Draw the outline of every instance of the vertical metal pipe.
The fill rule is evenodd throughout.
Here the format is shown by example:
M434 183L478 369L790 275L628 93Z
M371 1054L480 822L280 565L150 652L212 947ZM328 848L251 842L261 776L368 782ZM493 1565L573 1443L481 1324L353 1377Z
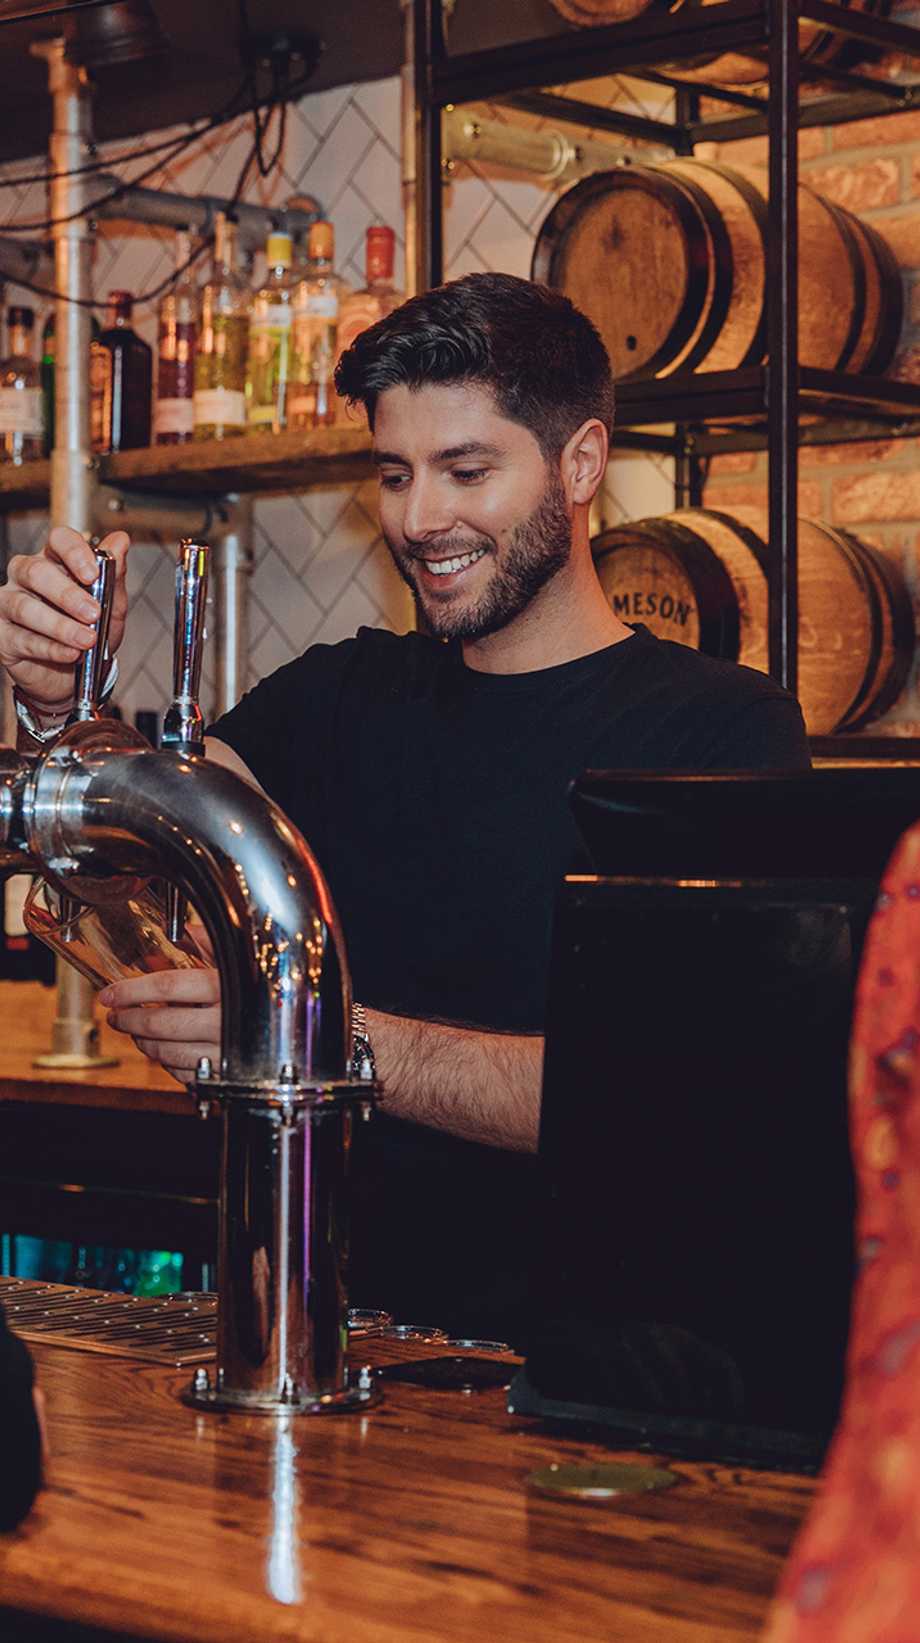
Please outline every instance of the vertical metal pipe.
M253 555L252 497L238 497L233 499L226 529L212 538L211 566L214 604L215 714L220 715L235 705L246 689L249 657L249 602Z
M768 621L770 673L794 694L797 687L798 545L797 536L799 365L798 360L798 192L799 0L766 0L769 35L769 231L766 250L768 363L767 384L769 523L770 564Z
M432 100L432 67L445 61L446 55L442 0L414 0L414 46L416 117L416 164L418 211L416 289L422 291L441 283L443 276L442 108Z
M414 295L418 288L418 215L417 130L418 112L415 77L415 45L416 23L414 13L414 0L401 0L404 25L404 54L400 87L401 137L401 169L405 262L404 287L407 297Z
M65 59L64 42L60 39L35 46L34 50L47 60L52 107L52 128L49 147L50 173L50 217L56 220L53 230L56 301L55 306L55 424L51 466L51 525L68 525L89 535L93 529L94 468L90 449L89 353L91 333L90 308L85 305L91 297L91 231L87 218L78 214L87 203L87 176L69 175L86 162L91 137L90 94L84 71ZM117 1064L117 1059L99 1054L91 984L67 963L57 961L57 1002L50 1052L37 1057L35 1065L74 1068Z

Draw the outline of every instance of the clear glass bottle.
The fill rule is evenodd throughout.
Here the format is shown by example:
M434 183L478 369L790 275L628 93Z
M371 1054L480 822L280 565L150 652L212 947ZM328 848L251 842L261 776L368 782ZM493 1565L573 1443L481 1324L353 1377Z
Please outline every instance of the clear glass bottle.
M288 401L288 426L303 430L330 425L336 420L333 374L337 355L338 322L342 300L349 290L334 272L334 229L330 223L322 221L311 225L308 243L308 271L297 285L294 297L294 361Z
M337 358L354 342L358 335L405 301L404 294L394 286L395 231L387 225L374 224L366 230L366 283L364 287L348 294L343 301L339 318ZM339 422L349 421L348 407L345 401L336 396L336 415Z
M94 452L102 453L147 447L151 437L152 349L131 328L134 299L131 292L113 289L107 299L106 324L99 338L91 343L90 377L91 397L91 446Z
M55 312L52 307L43 326L40 365L45 453L49 455L54 446L56 401L55 384ZM91 342L97 342L101 334L101 327L94 314L91 318ZM101 418L101 406L98 414Z
M163 295L158 308L158 348L156 388L154 410L154 443L159 445L184 443L192 439L194 430L195 362L199 303L197 286L187 267L191 256L191 237L187 231L180 231L176 237L176 256L177 282Z
M375 224L368 227L366 234L366 286L350 293L343 301L339 319L338 347L341 354L351 345L359 334L404 302L404 294L396 289L393 282L395 250L395 231L386 225Z
M291 369L294 281L291 276L293 245L290 234L278 232L269 236L266 247L267 271L265 282L253 295L249 337L249 362L247 392L249 427L257 431L282 432L287 425L287 403Z
M201 315L195 364L194 435L196 440L228 438L246 432L246 378L251 299L247 281L237 270L236 224L220 212L216 218L214 263L211 277L202 291Z
M17 465L43 457L44 452L41 381L39 367L33 356L34 311L29 307L11 306L7 313L8 336L8 353L0 363L0 461Z

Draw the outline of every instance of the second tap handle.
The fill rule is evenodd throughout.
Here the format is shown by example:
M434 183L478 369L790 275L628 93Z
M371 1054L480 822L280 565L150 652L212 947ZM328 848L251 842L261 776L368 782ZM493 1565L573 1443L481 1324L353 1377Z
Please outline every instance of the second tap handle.
M97 572L90 591L92 596L100 604L100 614L96 623L96 637L94 645L82 655L75 668L75 704L68 721L72 723L99 717L99 701L104 681L104 675L108 660L108 640L116 578L116 565L113 556L103 550L95 549Z
M185 539L180 544L176 572L176 593L174 643L174 698L165 716L162 745L189 754L203 752L203 718L198 700L202 664L205 610L207 594L209 545Z

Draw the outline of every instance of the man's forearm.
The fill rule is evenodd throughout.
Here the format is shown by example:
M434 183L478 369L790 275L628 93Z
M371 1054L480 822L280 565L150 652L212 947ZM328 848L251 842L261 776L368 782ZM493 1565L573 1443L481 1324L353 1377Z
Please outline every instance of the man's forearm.
M536 1151L538 1131L544 1042L543 1037L505 1034L400 1017L367 1010L368 1029L385 1095L386 1112L443 1130L462 1138L520 1151Z

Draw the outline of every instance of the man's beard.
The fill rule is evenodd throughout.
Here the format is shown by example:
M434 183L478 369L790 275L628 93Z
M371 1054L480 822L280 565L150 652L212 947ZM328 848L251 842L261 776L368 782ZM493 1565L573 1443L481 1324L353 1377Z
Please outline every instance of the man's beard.
M502 630L523 612L546 585L569 560L571 549L571 523L561 479L552 473L534 511L512 531L509 543L479 601L469 606L453 592L441 604L436 595L421 595L412 572L413 561L425 555L420 546L408 555L405 548L397 552L390 539L386 539L398 571L419 599L431 634L441 639L477 640ZM451 535L425 545L429 554L450 557L483 549L496 555L497 543L493 537L477 533L469 536Z

